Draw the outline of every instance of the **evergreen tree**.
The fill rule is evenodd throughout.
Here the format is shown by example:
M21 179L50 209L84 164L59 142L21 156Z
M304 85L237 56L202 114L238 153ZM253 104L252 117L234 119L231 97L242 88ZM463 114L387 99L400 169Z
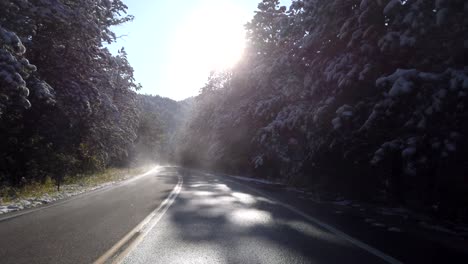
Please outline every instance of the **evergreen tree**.
M467 72L466 55L467 2L459 0L449 1L395 0L373 1L364 0L294 1L289 9L279 7L279 1L263 0L251 22L247 24L248 39L246 56L232 71L228 82L218 90L209 81L196 101L194 113L186 126L193 134L181 142L185 149L196 149L197 153L191 153L188 160L195 164L228 170L239 167L236 161L244 160L243 172L265 177L275 177L290 183L307 184L339 192L346 192L366 198L381 196L387 201L402 203L416 200L423 206L438 204L446 210L445 214L453 214L465 206L467 201L462 194L468 190L468 182L463 178L468 168L461 160L467 153L466 99Z

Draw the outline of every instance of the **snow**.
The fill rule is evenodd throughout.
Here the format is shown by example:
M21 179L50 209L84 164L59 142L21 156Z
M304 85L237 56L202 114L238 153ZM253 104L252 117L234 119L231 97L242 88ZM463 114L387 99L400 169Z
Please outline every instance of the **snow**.
M446 233L453 235L458 235L458 233L451 230L445 227L438 225L429 224L423 221L422 220L419 224L423 227L427 229L438 231Z
M25 53L26 49L19 38L15 33L6 30L0 26L0 41L3 42L3 45L8 45L14 48L14 50L17 55L21 55Z
M330 104L334 102L336 100L335 97L328 97L325 102L325 104Z
M372 65L371 64L367 64L363 67L365 68L359 73L359 80L361 80L361 81L366 79L367 75L372 69Z
M336 113L340 115L344 113L345 112L351 112L351 116L352 114L352 109L354 109L350 106L345 104L346 105L344 105L337 109Z
M332 120L332 125L335 130L341 128L342 124L343 121L347 121L348 120L354 115L354 111L353 107L350 106L345 104L336 110L337 117Z
M398 90L403 90L404 93L412 88L405 87L411 85L407 83L410 83L409 79L417 77L419 73L416 69L402 69L398 68L393 74L387 76L381 77L376 80L376 86L379 87L384 87L388 85L393 83L392 89L395 89L395 93L401 92ZM397 87L394 87L396 82L397 83L398 83Z
M385 150L383 148L379 148L374 154L374 155L370 162L371 164L375 165L382 161L383 158L385 154Z
M332 202L332 204L342 206L348 206L352 204L352 201L350 200L341 200L343 201L338 201Z
M464 70L459 70L449 69L447 72L451 77L449 90L454 91L460 89L464 89L464 90L468 89L468 75L466 69Z
M338 129L341 127L341 119L338 117L337 117L333 119L332 122L333 129L337 130Z
M345 111L341 113L342 116L347 117L352 117L353 116L353 112L351 111Z
M282 183L280 183L271 181L263 179L254 178L239 176L229 176L238 180L250 182L252 182L264 184L273 185L278 185Z
M392 98L393 97L399 96L411 93L413 90L413 83L405 78L403 77L399 77L394 83L392 87L389 92L389 94Z
M401 0L391 0L385 7L383 11L384 16L385 15L389 15L397 6L402 4Z
M379 209L380 214L385 215L389 215L400 216L404 218L407 218L407 215L411 212L407 209L402 207L390 208L385 207Z
M413 156L416 152L416 148L412 147L409 147L405 148L402 152L402 156L403 158L408 159Z
M434 82L441 81L443 79L441 74L438 74L426 72L421 72L419 73L418 74L418 78L422 79L422 80Z
M369 5L369 1L372 1L370 0L362 0L360 4L360 9L362 10L366 9Z
M0 206L0 214L3 214L9 212L9 208L8 210L7 206Z
M46 82L35 79L32 83L31 87L32 91L37 98L44 101L48 104L55 104L56 102L55 92L53 88L48 84Z
M261 167L263 164L263 157L261 156L256 156L254 159L254 164L255 168ZM265 135L262 135L262 143L264 140Z

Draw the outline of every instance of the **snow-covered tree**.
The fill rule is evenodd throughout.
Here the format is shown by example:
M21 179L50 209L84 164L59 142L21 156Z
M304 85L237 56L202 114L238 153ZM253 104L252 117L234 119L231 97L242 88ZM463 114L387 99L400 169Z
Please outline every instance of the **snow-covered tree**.
M384 195L386 200L396 200L403 203L417 196L421 203L443 203L445 208L461 206L467 200L462 198L462 193L468 190L468 182L462 178L468 171L461 159L467 152L466 98L467 73L466 54L467 2L460 0L449 1L433 0L393 0L371 1L367 0L293 1L289 9L279 7L278 1L264 0L259 5L259 9L247 27L248 36L246 56L230 74L229 84L213 93L204 92L198 97L193 116L188 125L193 133L182 145L195 146L196 152L190 158L204 160L212 167L229 169L238 167L235 161L244 160L244 172L264 177L276 177L292 183L306 183L342 192L351 191L364 197ZM462 186L454 193L450 186Z
M3 138L9 138L1 143L0 161L0 178L15 183L14 177L24 177L42 180L47 175L61 177L63 174L104 168L110 164L125 164L135 141L139 121L135 90L140 89L133 77L133 70L129 64L124 50L114 57L102 43L112 43L116 37L110 27L132 20L132 16L126 15L126 7L121 0L43 0L39 1L27 0L8 0L0 2L0 109L1 115L0 133ZM61 171L58 167L68 168Z

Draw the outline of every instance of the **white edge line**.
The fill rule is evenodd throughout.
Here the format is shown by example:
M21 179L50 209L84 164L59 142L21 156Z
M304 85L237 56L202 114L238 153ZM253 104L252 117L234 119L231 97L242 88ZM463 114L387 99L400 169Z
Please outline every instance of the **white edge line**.
M309 221L314 223L324 229L348 241L358 247L382 259L388 263L395 264L402 264L402 262L394 258L371 246L341 231L336 228L317 219L311 216L292 206L282 202L258 190L239 182L230 179L226 179L226 181L232 182L243 186L267 198L276 203L297 214L303 217Z
M115 263L121 263L126 256L136 247L149 232L159 221L173 203L180 192L182 188L183 182L182 176L178 175L178 182L166 199L161 203L159 207L154 210L133 229L128 233L111 248L95 261L93 262L94 264ZM136 235L138 235L136 239L132 241L130 240ZM123 248L123 246L130 242L130 243L127 247ZM122 252L118 252L122 250Z

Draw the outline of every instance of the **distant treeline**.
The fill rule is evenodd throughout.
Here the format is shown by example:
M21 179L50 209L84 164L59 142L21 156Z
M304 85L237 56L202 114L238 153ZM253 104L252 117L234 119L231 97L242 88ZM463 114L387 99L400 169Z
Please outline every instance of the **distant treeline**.
M320 190L426 209L430 212L460 220L468 220L468 61L467 54L468 2L463 0L363 0L293 1L289 8L279 6L279 0L263 0L251 22L246 25L248 40L246 55L232 71L213 73L201 94L195 100L195 108L180 135L178 149L183 164L282 180L288 183L309 186Z
M132 16L126 14L127 7L119 0L40 0L1 0L0 5L0 184L19 186L32 181L40 182L51 176L58 181L64 176L88 173L104 169L109 166L125 166L135 161L138 146L152 144L157 146L166 131L161 123L154 122L158 129L147 131L147 120L158 114L146 115L147 108L138 107L140 101L164 100L156 97L138 96L135 92L140 86L135 83L132 69L123 48L117 55L112 55L104 45L113 43L116 37L110 28L132 20Z

